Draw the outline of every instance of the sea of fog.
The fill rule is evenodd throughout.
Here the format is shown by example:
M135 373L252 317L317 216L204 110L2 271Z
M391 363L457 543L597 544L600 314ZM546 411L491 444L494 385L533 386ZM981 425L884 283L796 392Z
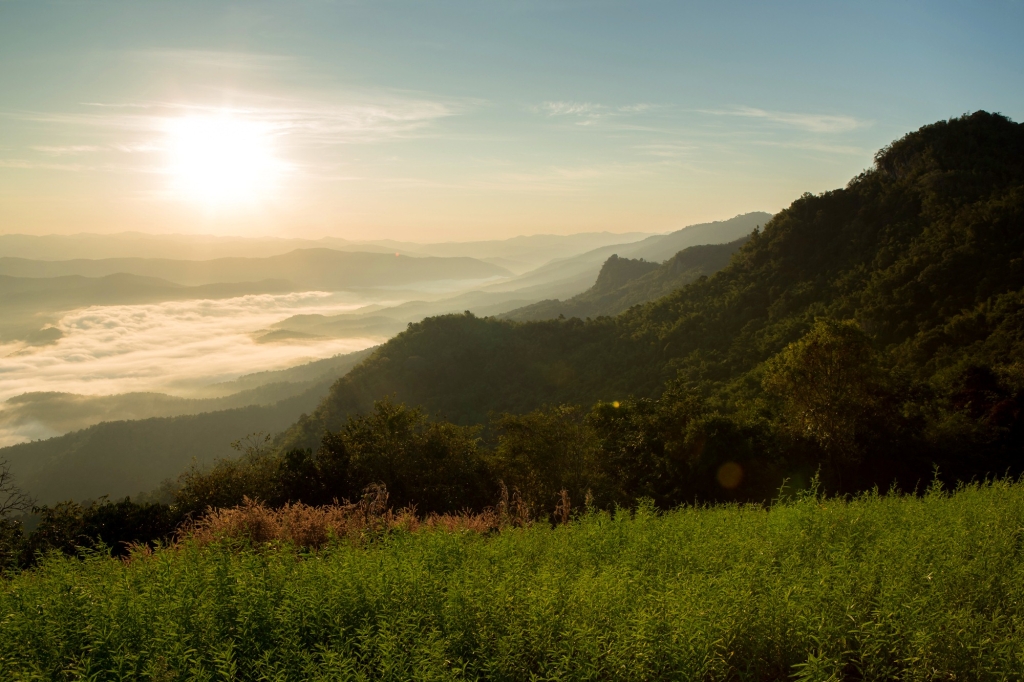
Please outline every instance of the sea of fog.
M27 392L53 391L93 395L105 395L135 391L158 391L190 398L202 386L255 372L290 367L308 361L362 349L380 342L379 338L314 339L261 345L254 340L253 333L295 314L338 314L368 304L345 293L306 292L277 295L254 295L222 300L191 300L142 305L95 306L70 312L57 323L64 335L56 344L33 348L0 345L0 402Z

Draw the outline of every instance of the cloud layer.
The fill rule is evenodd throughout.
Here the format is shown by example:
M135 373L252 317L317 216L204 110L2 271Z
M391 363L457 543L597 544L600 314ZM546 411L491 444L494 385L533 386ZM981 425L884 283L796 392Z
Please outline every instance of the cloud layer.
M135 391L157 391L186 396L201 386L258 371L283 368L311 360L365 348L381 341L373 338L319 339L287 344L256 344L251 333L297 313L331 314L353 309L362 303L347 297L317 292L282 295L256 295L224 300L193 300L146 305L100 306L75 311L65 316L58 325L65 335L57 344L27 351L12 346L0 347L0 401L28 392L50 391L94 395L105 395Z

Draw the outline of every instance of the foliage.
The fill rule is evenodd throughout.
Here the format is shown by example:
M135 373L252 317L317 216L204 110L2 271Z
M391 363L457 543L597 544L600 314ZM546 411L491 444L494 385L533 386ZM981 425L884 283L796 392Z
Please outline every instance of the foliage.
M493 459L496 473L506 485L520 491L526 504L537 513L545 515L553 510L562 499L563 490L570 501L583 502L596 495L605 499L609 482L605 480L600 462L601 456L600 441L597 434L588 424L586 411L574 406L565 405L545 410L536 410L525 415L503 415L494 422L497 439Z
M201 544L242 542L257 546L267 543L286 543L300 550L319 550L335 540L360 544L373 541L382 534L398 532L414 532L434 530L487 532L529 523L526 510L506 504L477 513L433 514L419 515L411 508L396 510L388 506L388 494L384 486L370 486L357 503L312 506L301 503L290 503L274 508L246 499L240 506L214 510L183 530L183 537Z
M25 540L23 526L20 520L5 518L0 518L0 574L17 569L23 561Z
M0 519L0 572L32 566L42 557L52 552L78 557L100 549L105 554L123 557L128 555L134 546L151 546L169 541L173 537L184 518L178 510L164 504L138 503L126 498L116 502L104 500L87 504L81 504L69 501L50 506L34 507L31 512L36 517L32 533L24 533L21 520Z
M601 465L608 480L615 482L614 502L631 506L637 498L647 497L664 509L697 500L766 499L783 483L783 475L774 469L771 435L762 426L741 424L716 410L700 395L674 384L659 399L642 399L600 404L592 410L591 421L602 442ZM724 466L731 468L735 473L726 481L720 475Z
M385 399L377 402L370 414L351 416L340 430L326 434L317 450L292 449L278 455L260 448L248 448L240 459L222 460L209 470L195 468L185 475L176 501L179 508L197 515L209 508L239 505L246 497L276 505L291 501L317 505L358 498L369 485L382 484L390 493L392 502L400 506L414 506L422 512L448 512L469 508L480 509L492 502L498 487L479 447L478 429L427 419L422 412Z
M1001 482L968 486L948 495L935 487L922 497L864 495L851 500L805 496L770 507L729 505L656 513L647 505L630 513L593 513L554 528L544 523L487 534L462 531L390 532L369 543L328 543L315 553L302 553L285 544L187 543L150 552L137 551L126 563L95 556L79 561L50 556L40 567L0 584L0 677L7 679L138 679L335 680L340 679L639 680L1014 679L1020 675L1024 592L1019 530L1024 524L1024 485Z
M767 363L763 382L765 389L785 404L784 423L798 434L816 442L832 461L859 460L856 438L858 429L875 427L879 416L876 404L879 380L870 341L854 322L843 323L822 319L800 340L791 344Z
M613 318L549 320L523 323L463 316L432 317L398 335L338 382L318 408L274 441L279 449L315 448L324 432L337 430L349 415L366 411L377 397L388 394L464 425L485 424L493 413L525 414L547 405L628 405L621 419L606 422L636 442L613 438L610 453L637 463L632 488L666 501L712 490L725 453L693 457L707 445L738 448L729 461L751 458L740 485L728 493L742 499L762 499L779 477L806 480L819 466L830 490L857 490L872 486L912 488L936 466L956 480L1024 470L1024 424L1018 371L1024 354L1024 127L996 114L979 112L919 129L879 152L875 165L842 188L819 195L805 194L751 235L724 269ZM671 426L665 391L669 383L706 401L706 413ZM970 388L985 376L992 378L984 391ZM670 432L696 429L684 437Z

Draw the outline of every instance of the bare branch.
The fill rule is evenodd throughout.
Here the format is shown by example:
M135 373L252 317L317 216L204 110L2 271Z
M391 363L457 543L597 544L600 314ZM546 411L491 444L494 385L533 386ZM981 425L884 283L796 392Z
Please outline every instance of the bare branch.
M34 499L15 484L10 464L7 460L0 460L0 519L12 513L29 511L34 506Z

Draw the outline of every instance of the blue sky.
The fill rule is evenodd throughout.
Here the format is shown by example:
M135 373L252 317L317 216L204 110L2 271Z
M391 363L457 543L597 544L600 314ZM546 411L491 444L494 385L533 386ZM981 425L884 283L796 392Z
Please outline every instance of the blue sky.
M431 240L494 238L542 232L665 230L754 210L777 211L802 193L838 188L870 164L875 150L920 125L979 109L1001 112L1020 122L1024 113L1024 3L861 2L857 3L463 2L22 2L0 1L0 231L34 233L128 230ZM218 121L184 147L211 146L213 155L174 161L176 121ZM244 179L224 190L216 178L223 171ZM258 161L238 150L265 144ZM206 183L212 189L199 195L181 189ZM217 141L238 128L235 144Z

